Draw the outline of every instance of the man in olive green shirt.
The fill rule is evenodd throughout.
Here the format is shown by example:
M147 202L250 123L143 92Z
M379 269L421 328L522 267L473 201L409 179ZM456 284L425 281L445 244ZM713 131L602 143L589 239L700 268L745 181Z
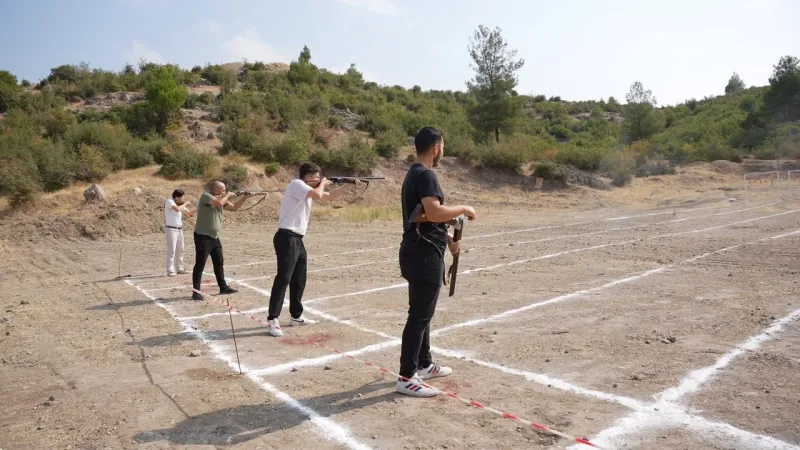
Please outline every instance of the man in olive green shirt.
M233 203L228 200L236 194L226 191L225 184L219 181L215 181L211 183L209 191L205 192L200 196L196 213L196 223L194 233L194 240L196 252L196 260L193 271L192 282L194 290L192 300L202 300L201 289L201 280L207 259L211 255L212 262L217 283L220 289L219 295L236 293L238 291L228 286L224 276L222 246L219 236L222 226L223 209L233 211L240 208L248 196L242 196Z

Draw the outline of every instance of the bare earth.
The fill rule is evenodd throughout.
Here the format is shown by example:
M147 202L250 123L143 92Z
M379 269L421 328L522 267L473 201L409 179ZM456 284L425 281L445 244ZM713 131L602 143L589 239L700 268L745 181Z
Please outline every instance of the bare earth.
M223 237L226 273L240 293L201 302L189 301L190 275L163 277L164 239L157 226L170 183L162 182L134 201L123 200L138 180L112 180L107 188L121 215L104 219L115 232L99 228L82 236L62 231L107 211L87 206L67 219L45 220L80 194L80 186L43 202L52 209L3 219L0 333L0 449L267 449L302 448L448 449L590 448L533 428L530 421L592 442L606 449L787 449L800 447L800 298L800 204L763 187L744 202L741 173L729 167L706 165L608 192L575 189L531 193L523 187L483 191L455 168L443 167L452 201L477 201L482 218L466 226L456 294L450 298L443 289L432 325L435 359L456 370L452 377L432 380L430 385L529 421L513 421L443 395L431 400L396 395L393 376L315 345L330 347L396 372L407 300L396 258L400 223L384 220L353 222L339 209L318 209L305 242L311 258L305 300L307 317L319 321L308 327L288 327L288 305L282 315L285 337L273 338L248 314L228 315L224 300L264 321L273 271L274 198L243 214L227 213ZM386 172L390 187L377 188L359 209L394 204L400 169ZM194 265L191 225L186 232L186 270ZM204 290L217 293L209 259ZM150 180L144 170L130 176Z

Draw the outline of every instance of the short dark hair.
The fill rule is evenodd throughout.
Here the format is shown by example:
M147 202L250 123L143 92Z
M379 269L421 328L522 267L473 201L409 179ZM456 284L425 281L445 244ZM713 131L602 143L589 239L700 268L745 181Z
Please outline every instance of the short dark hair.
M184 192L184 191L180 189L177 189L173 191L172 196L173 199L180 197L183 197L185 193Z
M441 131L433 127L424 127L416 134L414 142L417 154L423 153L431 149L433 146L442 141L443 135Z
M301 180L307 175L321 172L321 168L317 164L310 162L306 162L301 165L299 169L299 174Z

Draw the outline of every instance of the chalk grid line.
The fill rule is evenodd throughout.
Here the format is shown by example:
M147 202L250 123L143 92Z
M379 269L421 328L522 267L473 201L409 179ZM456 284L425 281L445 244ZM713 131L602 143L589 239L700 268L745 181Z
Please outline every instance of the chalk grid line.
M673 405L674 401L665 399L648 408L643 407L638 400L584 389L559 380L553 379L544 375L521 371L494 363L485 362L469 357L465 357L463 352L438 348L431 350L450 357L466 359L473 363L505 372L522 376L528 380L557 387L557 388L610 401L624 405L634 410L634 416L646 418L650 422L655 416L662 422L681 423L696 431L712 431L735 437L741 442L747 442L756 446L751 448L793 448L791 445L771 437L760 435L736 428L729 424L715 422L686 413ZM691 258L681 263L677 263L647 272L641 275L623 279L627 282L642 278L651 274L659 273L678 264L689 263L708 256L763 241L797 235L800 230L793 232L748 242L728 247ZM346 324L383 337L393 338L389 335L362 327L353 322L341 320L320 311L310 311L308 312L338 323ZM373 344L370 349L386 348L391 345L399 345L399 339L395 338L385 343ZM276 372L275 370L254 370L254 375L261 376ZM243 286L267 296L270 293L244 283ZM777 330L771 329L765 332L773 337ZM609 287L620 283L613 282L600 288ZM800 309L790 317L800 316ZM297 364L289 363L281 366L297 366ZM499 316L510 316L510 313L503 313ZM538 304L550 304L550 300ZM357 352L346 352L354 355ZM601 441L596 442L601 445Z

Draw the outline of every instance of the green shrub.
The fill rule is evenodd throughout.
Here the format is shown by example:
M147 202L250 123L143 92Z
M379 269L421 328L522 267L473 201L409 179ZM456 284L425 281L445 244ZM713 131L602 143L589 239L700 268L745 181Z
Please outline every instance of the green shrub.
M351 133L348 142L347 146L339 150L317 150L311 153L310 157L311 161L316 163L322 167L328 172L331 170L341 170L359 173L367 173L374 168L377 161L378 156L374 149L368 144L364 138L357 133Z
M265 174L269 176L273 176L274 175L280 170L281 166L279 163L276 162L266 163L264 170Z
M618 187L622 187L631 181L636 171L636 164L634 159L628 154L622 151L613 151L604 156L600 162L599 166L599 170L612 178L612 184Z
M407 136L399 128L392 128L377 134L375 148L378 155L385 158L395 158L398 156L400 148L407 145Z
M609 149L593 147L585 147L567 146L560 149L555 157L555 161L564 165L571 165L581 170L590 171L598 171L601 161L610 151Z
M108 175L112 170L111 164L104 158L103 153L100 149L86 143L81 143L77 149L76 154L76 160L74 168L74 173L77 180L88 182L96 182L100 181Z
M564 166L548 161L537 162L536 167L532 176L541 177L546 180L556 182L565 185L567 182L568 174Z
M220 180L227 186L229 190L241 190L242 184L246 182L248 177L248 169L241 165L231 163L226 165L222 168Z
M304 134L298 133L293 133L283 137L277 144L272 151L277 162L283 165L298 164L307 160L309 155L308 150L311 145L311 141L309 137Z
M174 144L165 157L164 162L159 172L162 176L172 179L199 178L203 177L210 173L215 168L217 164L213 155L206 153L201 153L186 145Z
M59 109L54 109L41 120L45 130L44 136L50 138L62 138L67 134L69 130L77 124L77 121L75 115L67 111Z

